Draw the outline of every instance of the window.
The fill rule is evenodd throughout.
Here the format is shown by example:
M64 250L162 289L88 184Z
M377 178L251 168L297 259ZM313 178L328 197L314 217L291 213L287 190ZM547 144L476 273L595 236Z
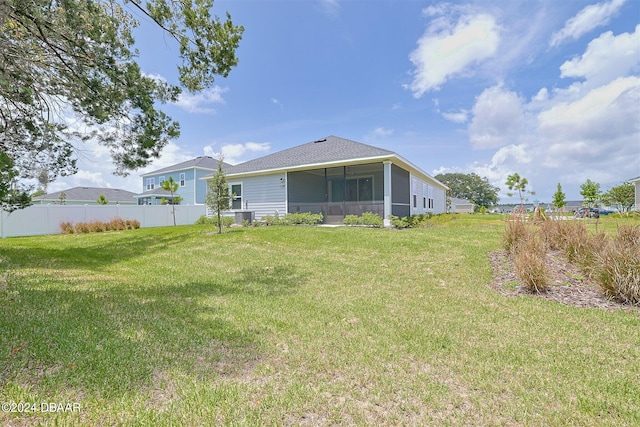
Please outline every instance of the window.
M433 209L434 207L434 202L433 187L429 186L428 186L428 207L429 209Z
M185 185L186 178L185 173L180 173L180 187L184 187Z
M155 187L155 178L147 178L146 183L146 190L153 190Z
M232 205L232 209L237 210L235 209L239 210L242 209L242 184L232 184L231 187Z
M425 197L423 197L423 208L427 208L427 198Z
M334 179L329 181L328 190L329 188L329 201L334 202L340 202L344 201L353 202L358 202L373 201L373 177L361 177L359 178L350 178L345 181L341 179Z
M417 196L415 193L413 196L413 207L416 208L417 208Z
M165 180L165 176L160 176L159 179L158 184L159 182L159 186L162 186L162 184Z

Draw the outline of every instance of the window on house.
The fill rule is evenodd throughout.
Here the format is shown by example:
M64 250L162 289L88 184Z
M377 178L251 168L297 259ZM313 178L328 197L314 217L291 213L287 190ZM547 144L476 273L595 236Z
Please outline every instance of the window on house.
M425 197L423 197L423 208L427 208L427 198Z
M184 187L185 185L186 178L185 173L180 173L180 187Z
M231 186L232 200L232 209L237 209L238 210L242 209L242 184L232 184Z
M345 181L341 179L336 179L330 180L328 185L329 197L329 202L340 202L344 201L353 202L373 201L373 177L361 177L359 178L350 178Z
M433 187L429 186L428 187L428 207L429 209L433 209L434 207L434 200Z
M165 180L165 176L160 176L159 179L158 184L159 182L159 186L162 186L162 184Z
M153 190L155 187L155 178L147 178L146 183L146 190Z
M417 195L414 194L413 197L413 207L416 208L417 208Z

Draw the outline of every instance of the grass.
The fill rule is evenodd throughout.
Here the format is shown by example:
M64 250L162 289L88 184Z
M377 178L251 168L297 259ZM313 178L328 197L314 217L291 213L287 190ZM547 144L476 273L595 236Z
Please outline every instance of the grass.
M361 228L275 227L241 228L217 236L211 226L183 226L89 234L4 239L0 243L0 402L44 402L81 403L80 413L0 413L0 424L95 425L616 425L640 425L640 317L636 311L608 311L570 307L531 296L508 298L495 293L490 287L492 273L486 254L500 248L504 224L500 216L467 215L424 229L397 230Z

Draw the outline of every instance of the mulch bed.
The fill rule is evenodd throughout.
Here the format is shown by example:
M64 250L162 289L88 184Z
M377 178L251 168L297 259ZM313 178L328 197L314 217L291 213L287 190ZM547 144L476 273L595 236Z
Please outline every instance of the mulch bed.
M602 292L597 283L589 279L574 265L568 262L564 256L558 251L552 251L547 254L547 264L549 268L551 280L550 286L546 292L534 294L542 298L579 307L589 307L610 310L620 309L640 313L640 307L623 304L609 298ZM513 262L504 251L489 253L489 259L493 269L492 288L501 294L507 296L517 296L525 294L533 294L521 284L514 271Z

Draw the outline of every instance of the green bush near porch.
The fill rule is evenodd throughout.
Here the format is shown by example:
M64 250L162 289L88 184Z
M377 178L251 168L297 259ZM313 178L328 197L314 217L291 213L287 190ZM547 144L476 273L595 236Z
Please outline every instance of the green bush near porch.
M377 228L384 226L383 219L379 215L371 212L364 212L361 216L353 215L346 215L344 219L344 224L354 226L365 226Z

